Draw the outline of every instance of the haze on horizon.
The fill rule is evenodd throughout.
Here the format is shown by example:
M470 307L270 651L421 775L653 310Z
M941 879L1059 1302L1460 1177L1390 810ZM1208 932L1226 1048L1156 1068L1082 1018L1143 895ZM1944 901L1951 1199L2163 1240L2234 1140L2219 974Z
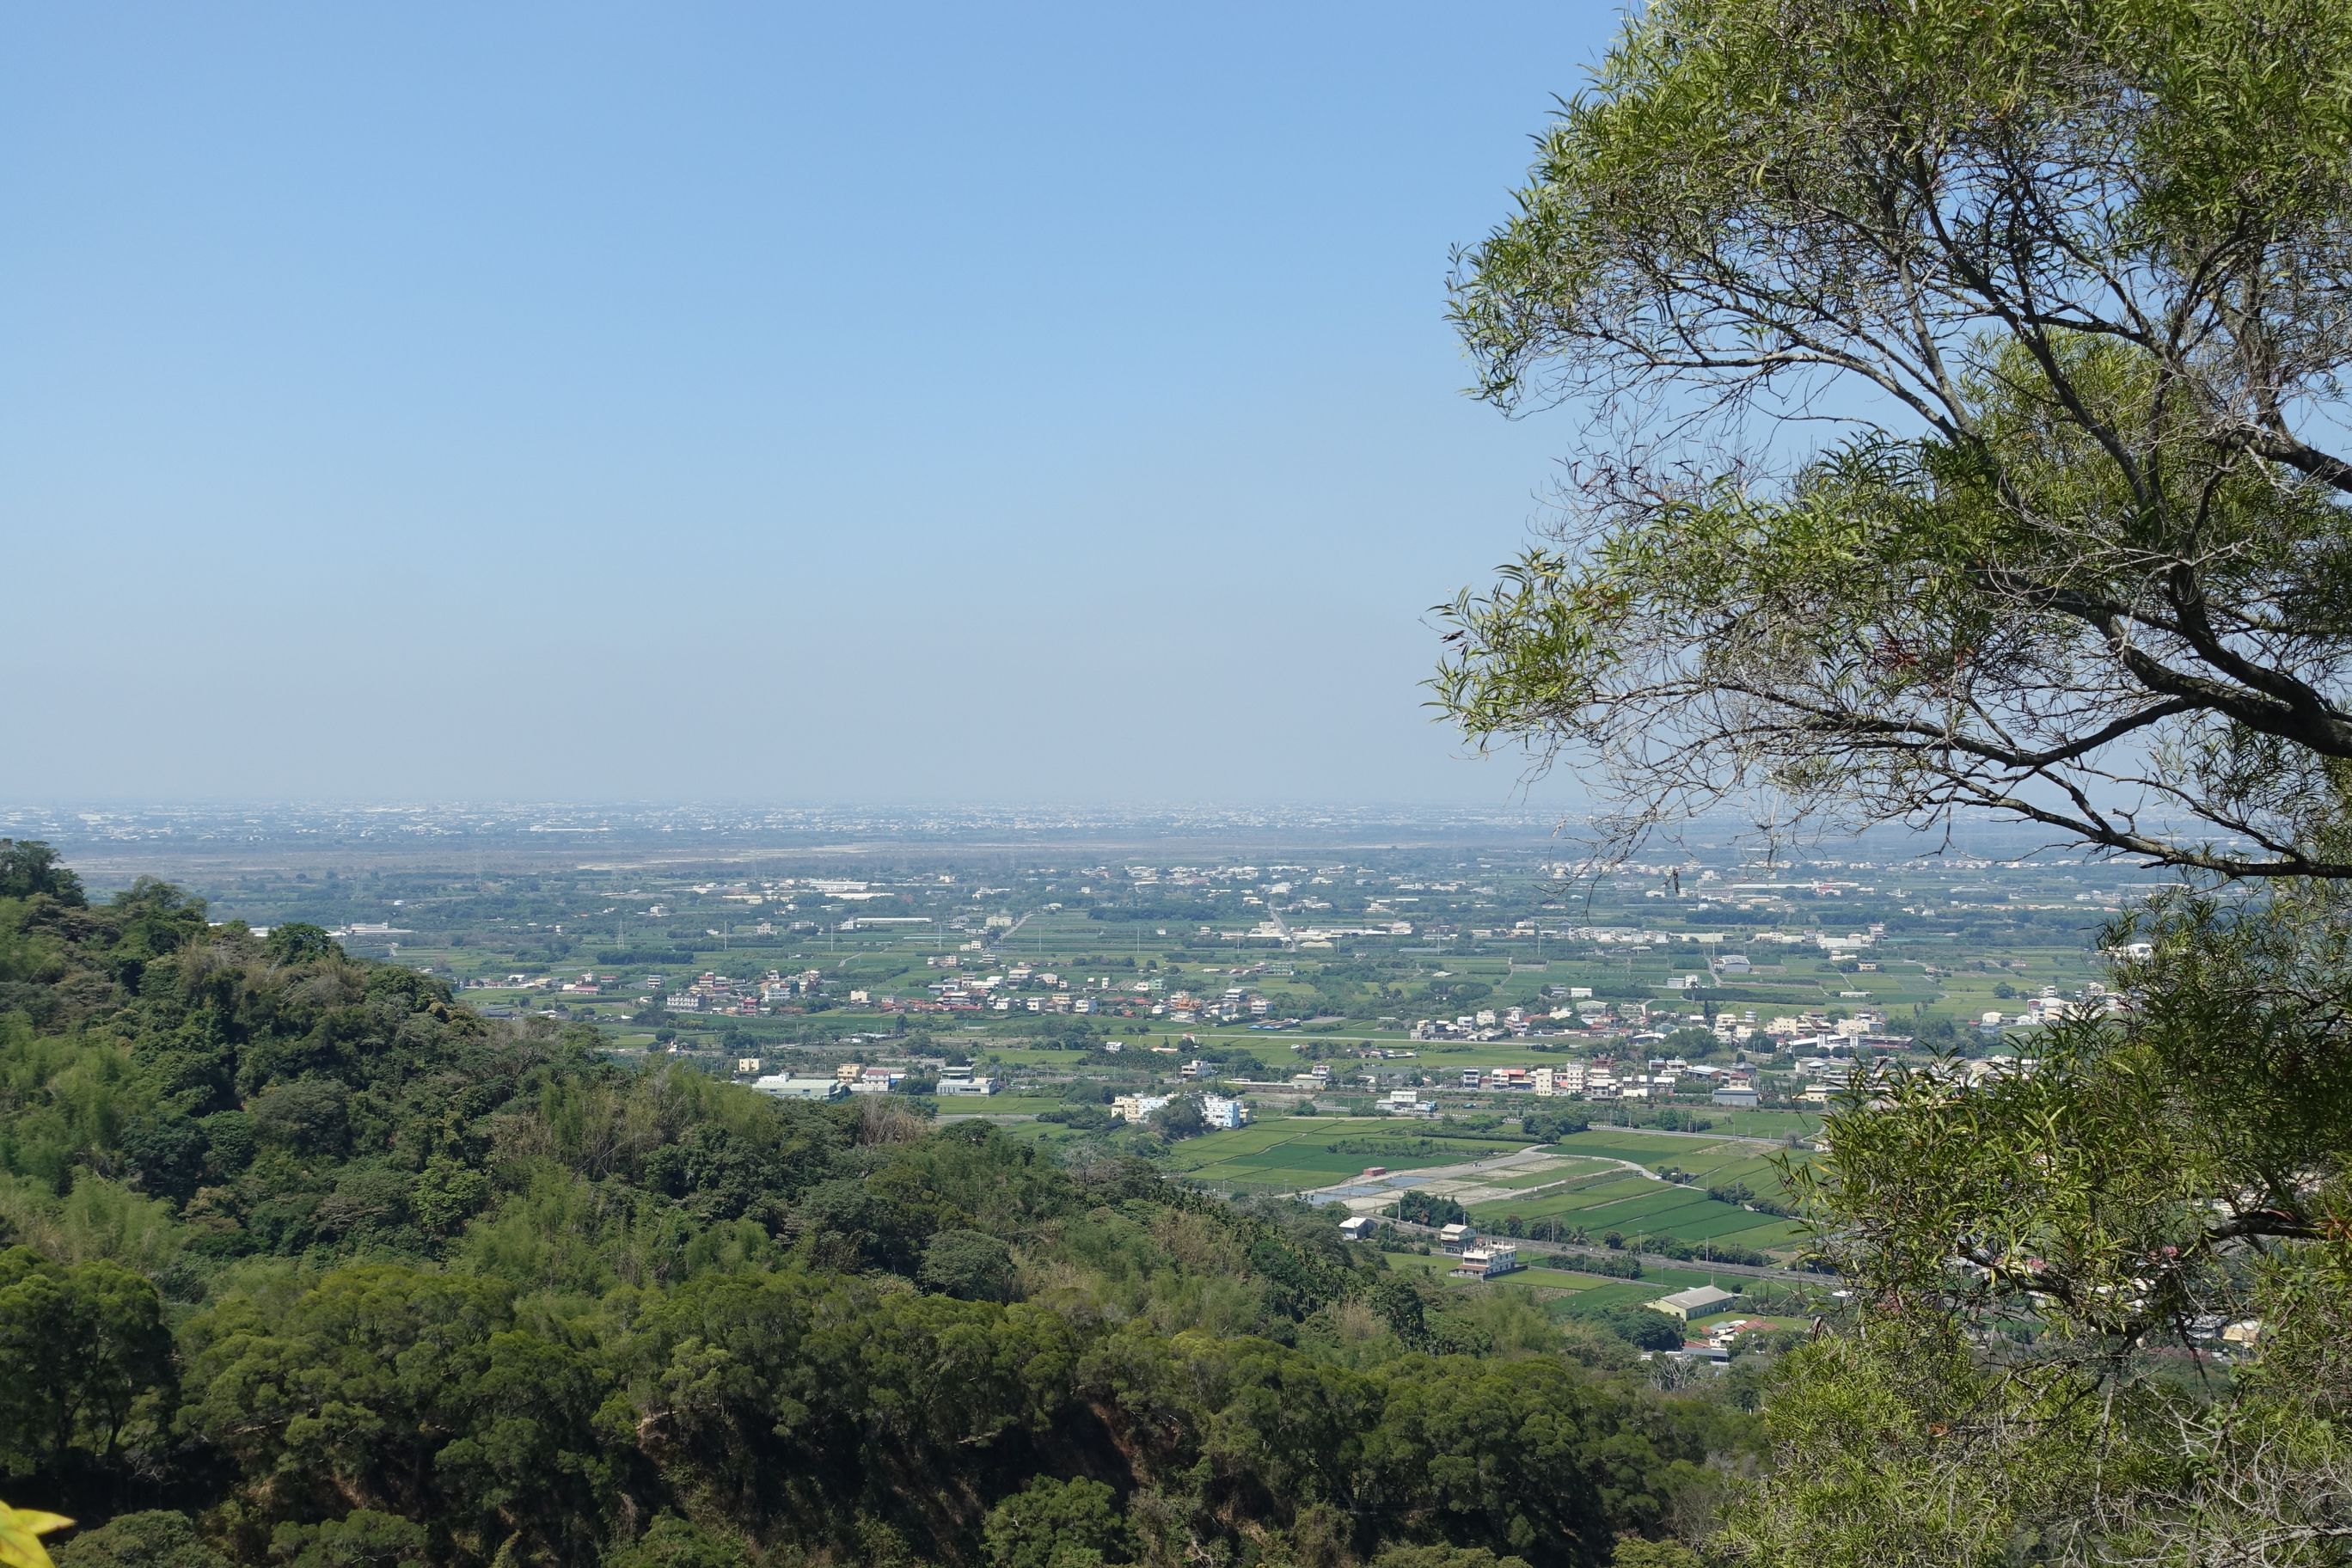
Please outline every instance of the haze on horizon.
M1437 645L1423 611L1518 545L1569 433L1559 422L1512 425L1459 395L1467 370L1442 318L1446 251L1499 218L1554 92L1573 86L1616 22L1612 10L1517 6L1462 18L1405 9L1259 10L798 13L727 6L360 13L295 9L13 12L0 59L7 293L0 311L0 484L15 632L0 656L13 799L1408 800L1527 805L1513 762L1472 763L1421 705Z

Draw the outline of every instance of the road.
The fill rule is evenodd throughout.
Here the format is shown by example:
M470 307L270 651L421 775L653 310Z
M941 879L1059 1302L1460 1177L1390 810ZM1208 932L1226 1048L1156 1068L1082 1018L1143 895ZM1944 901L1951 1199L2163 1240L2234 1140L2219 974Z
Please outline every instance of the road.
M1020 929L1027 923L1035 911L1028 911L1019 916L1010 927L1003 929L995 934L994 947L1001 949L1015 936Z

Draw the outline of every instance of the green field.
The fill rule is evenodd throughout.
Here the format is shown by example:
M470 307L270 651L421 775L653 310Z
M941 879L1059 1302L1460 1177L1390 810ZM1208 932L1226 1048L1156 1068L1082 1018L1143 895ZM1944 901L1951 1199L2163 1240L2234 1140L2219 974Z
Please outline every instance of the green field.
M1001 1093L993 1096L950 1097L940 1100L939 1110L941 1116L974 1115L995 1116L1033 1116L1046 1111L1073 1109L1068 1101L1054 1096L1009 1094Z
M1624 1173L1620 1166L1595 1159L1577 1159L1565 1170L1557 1164L1545 1168L1498 1172L1490 1177L1481 1176L1488 1184L1515 1189L1553 1185L1565 1181L1599 1179Z
M1645 1267L1643 1278L1632 1280L1575 1270L1567 1258L1545 1258L1495 1282L1502 1287L1523 1287L1536 1291L1555 1315L1570 1316L1594 1312L1614 1306L1644 1303L1685 1289L1710 1284L1738 1292L1748 1283L1742 1278L1689 1267ZM1482 1289L1481 1282L1453 1274L1458 1261L1449 1254L1388 1254L1391 1268L1430 1274L1462 1289ZM1717 1316L1744 1316L1735 1309Z
M1400 1130L1392 1120L1316 1117L1277 1119L1186 1141L1171 1152L1174 1168L1204 1183L1256 1191L1297 1191L1331 1185L1377 1164L1399 1171L1463 1163L1490 1154L1509 1152L1528 1146L1524 1140L1434 1139L1434 1152L1415 1150L1416 1135ZM1336 1152L1328 1146L1343 1140L1369 1140L1366 1152Z
M1557 1305L1564 1315L1581 1315L1623 1305L1640 1305L1672 1293L1675 1288L1657 1285L1646 1279L1639 1280L1607 1280L1594 1288L1560 1299Z
M1524 1183L1529 1192L1474 1205L1469 1211L1474 1222L1491 1228L1514 1216L1535 1234L1538 1226L1556 1226L1560 1234L1579 1227L1596 1237L1612 1229L1628 1237L1659 1235L1697 1246L1717 1242L1762 1251L1785 1248L1805 1233L1797 1223L1710 1198L1704 1188L1740 1182L1760 1194L1777 1191L1781 1182L1774 1155L1754 1142L1669 1136L1609 1129L1570 1135L1553 1146L1559 1152L1638 1164L1648 1170L1679 1169L1697 1178L1690 1184L1665 1183L1617 1167L1547 1183Z

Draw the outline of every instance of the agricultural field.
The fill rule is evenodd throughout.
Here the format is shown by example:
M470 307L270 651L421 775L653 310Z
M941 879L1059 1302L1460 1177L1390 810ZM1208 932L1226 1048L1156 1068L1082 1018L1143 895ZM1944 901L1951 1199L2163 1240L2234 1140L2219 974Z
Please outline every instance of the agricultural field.
M1708 1199L1705 1188L1743 1185L1766 1202L1821 1122L1799 1100L1855 1057L2032 1050L2018 1017L2046 993L2086 1002L2106 975L2100 930L2141 886L2128 868L2034 859L2032 843L1927 846L1895 836L1762 865L1730 838L1687 847L1680 869L1627 868L1581 882L1551 833L1491 824L1341 826L1339 818L1043 826L1002 819L744 818L518 809L385 839L382 816L110 819L103 835L71 817L14 824L66 849L100 897L142 871L173 876L206 898L214 920L318 923L353 953L425 971L468 1005L541 1017L630 1060L733 1078L747 1057L767 1072L828 1073L846 1063L897 1065L918 1091L944 1066L971 1066L1008 1092L918 1106L949 1117L987 1116L1014 1136L1054 1150L1103 1137L1031 1120L1057 1107L1207 1087L1243 1097L1263 1121L1249 1129L1164 1146L1148 1128L1108 1134L1207 1186L1246 1194L1327 1189L1377 1163L1401 1174L1507 1154L1431 1185L1485 1224L1644 1234L1780 1253L1799 1236L1790 1222ZM1464 1071L1574 1062L1653 1079L1654 1100L1581 1103L1462 1083ZM1399 1089L1475 1138L1420 1149L1430 1123L1367 1115ZM1750 1074L1769 1109L1719 1108L1696 1068ZM1589 1118L1591 1129L1525 1157L1561 1114Z
M1448 1255L1391 1254L1391 1268L1421 1271L1460 1289L1516 1288L1531 1289L1553 1307L1572 1305L1576 1310L1590 1310L1614 1304L1647 1302L1687 1287L1660 1279L1622 1279L1540 1264L1524 1268L1490 1283L1454 1274L1458 1260Z
M1420 1139L1391 1119L1279 1118L1232 1131L1207 1134L1175 1145L1170 1152L1171 1167L1205 1184L1257 1192L1299 1192L1335 1184L1379 1164L1395 1172L1461 1164L1528 1147L1527 1139ZM1329 1146L1342 1142L1364 1143L1362 1149L1343 1152Z
M1806 1233L1798 1223L1709 1198L1705 1187L1742 1183L1766 1195L1780 1189L1780 1173L1769 1146L1739 1140L1710 1140L1602 1130L1570 1135L1550 1147L1559 1153L1580 1156L1579 1165L1611 1162L1601 1171L1576 1170L1554 1181L1515 1182L1517 1191L1484 1194L1467 1205L1472 1221L1490 1230L1515 1230L1536 1237L1566 1237L1580 1231L1596 1239L1612 1231L1627 1237L1659 1235L1702 1247L1715 1243L1769 1253L1787 1249ZM1689 1184L1664 1181L1656 1172L1677 1169L1696 1178Z
M1600 1312L1613 1307L1643 1304L1693 1287L1712 1284L1738 1292L1749 1282L1738 1277L1683 1268L1647 1268L1641 1279L1630 1280L1579 1271L1549 1262L1538 1262L1490 1283L1455 1275L1456 1259L1444 1254L1390 1254L1391 1268L1422 1273L1459 1289L1528 1289L1555 1317L1574 1317ZM1761 1316L1732 1310L1703 1321L1709 1323L1727 1317Z

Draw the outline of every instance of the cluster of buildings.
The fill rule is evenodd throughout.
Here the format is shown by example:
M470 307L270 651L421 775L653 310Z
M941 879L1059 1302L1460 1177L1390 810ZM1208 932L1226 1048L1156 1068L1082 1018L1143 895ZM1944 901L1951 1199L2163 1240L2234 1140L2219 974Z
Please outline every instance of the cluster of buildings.
M1241 1099L1210 1093L1199 1097L1203 1120L1211 1130L1231 1131L1246 1124L1251 1119L1250 1110ZM1112 1115L1127 1122L1140 1123L1173 1102L1175 1096L1150 1094L1119 1095L1111 1101Z
M906 1068L850 1062L836 1065L831 1076L780 1074L762 1075L763 1058L745 1057L735 1060L737 1075L751 1077L751 1088L781 1099L830 1101L864 1094L884 1094L902 1090L909 1076ZM994 1095L1001 1089L997 1079L979 1074L969 1065L940 1065L935 1092L943 1097Z
M645 981L647 1003L675 1013L738 1016L753 1016L796 1010L819 993L822 982L821 973L812 969L788 976L772 969L759 981L740 981L715 972L704 972L678 992L667 991L665 976L650 975Z
M1759 1095L1756 1069L1748 1067L1720 1068L1685 1063L1679 1058L1653 1059L1643 1068L1604 1061L1573 1061L1540 1066L1468 1067L1455 1069L1456 1081L1444 1087L1474 1091L1521 1092L1540 1099L1563 1098L1601 1101L1665 1098L1677 1094L1709 1093L1716 1103L1736 1108L1755 1106ZM1409 1087L1391 1090L1378 1104L1383 1114L1434 1116L1437 1105L1423 1089Z
M2092 983L2075 998L2063 997L2055 985L2044 986L2039 995L2025 998L2023 1010L2005 1016L2000 1010L1986 1010L1979 1018L1979 1027L1989 1034L2009 1027L2039 1027L2078 1017L2097 1017L2122 1010L2125 1000L2099 984Z
M1002 972L982 975L954 975L928 983L924 998L884 995L877 1005L889 1012L1014 1013L1163 1018L1172 1023L1234 1022L1265 1017L1272 1007L1267 998L1244 987L1228 987L1219 998L1198 998L1187 991L1161 996L1164 981L1149 977L1120 984L1108 976L1080 977L1076 984L1058 973L1017 963ZM956 954L927 960L929 966L956 970L961 965Z
M1507 1241L1479 1237L1474 1227L1465 1222L1444 1225L1440 1233L1440 1248L1458 1260L1453 1273L1457 1277L1484 1279L1492 1279L1517 1271L1521 1267L1517 1247ZM1371 1234L1375 1222L1369 1216L1356 1216L1341 1223L1342 1237L1348 1239L1365 1239Z

